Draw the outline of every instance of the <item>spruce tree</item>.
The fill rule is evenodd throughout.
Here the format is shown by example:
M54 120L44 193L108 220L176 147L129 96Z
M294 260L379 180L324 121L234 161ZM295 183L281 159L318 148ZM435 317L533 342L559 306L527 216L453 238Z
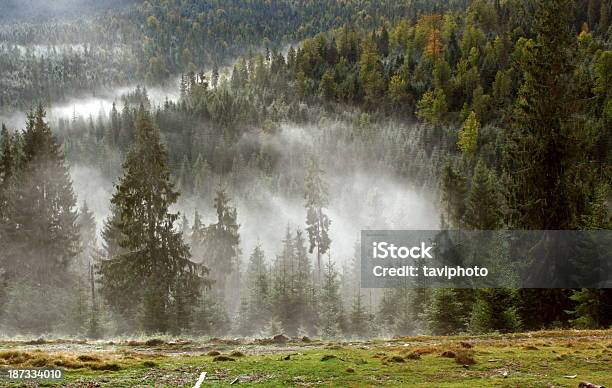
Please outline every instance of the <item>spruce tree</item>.
M476 297L473 305L469 323L469 331L474 333L503 332L501 333L519 331L521 324L517 306L517 301L518 291L510 289L493 288L489 289L482 289L476 290Z
M466 322L462 319L465 315L465 308L458 300L456 290L448 288L435 289L432 296L432 301L426 312L426 318L428 323L429 329L433 335L448 335L455 334L464 331Z
M28 114L22 143L13 143L14 158L12 166L17 166L11 171L14 181L9 183L10 189L7 193L2 222L2 237L5 242L0 263L7 286L7 303L5 311L8 327L14 326L17 330L35 333L47 332L66 324L72 308L79 303L73 290L77 285L69 269L79 250L79 239L76 221L76 201L62 151L45 120L45 111L40 104L36 110ZM29 311L24 315L23 304L41 310L34 315ZM55 305L54 309L45 308L42 304ZM10 162L5 158L4 167Z
M527 43L528 50L518 63L523 73L523 81L516 101L512 126L506 131L507 149L505 154L504 167L508 187L509 223L513 229L564 230L577 228L592 195L593 180L601 179L597 171L582 169L582 165L592 165L590 158L590 141L583 135L590 132L584 129L584 102L589 98L581 98L576 89L575 68L577 57L573 15L574 5L570 0L543 0L536 3L534 27L535 39ZM524 289L520 292L522 319L526 329L532 329L550 325L556 322L567 322L569 318L567 312L571 307L568 290L552 290ZM537 263L542 269L536 268L532 272L537 273L546 269L563 267L563 273L575 272L571 262L555 255L554 263L541 261ZM549 239L552 243L550 249L557 249L560 242Z
M351 311L349 316L350 322L350 331L353 336L357 338L368 338L372 333L371 327L372 317L368 313L363 302L363 297L361 294L357 294L354 298Z
M338 280L338 274L333 263L330 258L325 270L323 282L321 287L320 302L320 314L319 331L322 338L334 338L338 337L342 334L344 327L344 315L342 303L339 291L340 286Z
M447 164L442 171L441 181L442 201L443 213L446 217L445 222L452 228L459 228L466 210L467 184L465 177L460 171L450 164Z
M602 328L608 328L612 323L612 291L608 288L600 289L585 289L575 290L571 296L572 301L576 302L576 306L572 309L570 313L572 317L571 322L574 327L583 329Z
M295 232L294 244L295 254L295 269L293 279L293 303L296 307L297 312L296 319L298 322L298 327L305 330L309 333L314 333L316 322L316 307L310 299L314 292L313 275L312 267L309 256L303 231L299 229Z
M270 304L270 295L271 289L269 271L265 261L264 251L258 243L254 249L249 259L247 270L248 298L248 316L250 324L254 332L262 332L270 320L271 311Z
M231 199L226 191L224 187L219 186L214 202L217 218L217 222L206 227L204 235L203 246L205 257L204 263L210 270L212 279L216 282L215 288L219 297L225 299L227 280L233 272L237 270L239 256L241 252L239 247L240 241L239 229L240 225L237 222L237 213L236 208L231 205Z
M320 282L321 264L321 256L327 252L330 246L331 242L329 235L329 229L331 221L325 212L325 208L328 203L328 198L327 187L322 177L323 171L318 168L314 162L313 162L307 174L305 184L305 196L306 202L305 204L307 212L306 219L307 231L310 245L309 252L312 253L316 248L317 252L317 282Z
M287 226L285 237L283 241L283 247L280 255L278 255L274 266L274 278L272 295L273 299L273 311L275 318L280 324L285 334L292 335L296 335L299 323L296 319L298 311L294 303L294 290L295 252L294 241L289 226Z
M23 153L24 160L9 200L7 212L9 220L7 231L7 238L15 248L8 260L11 264L6 267L9 273L24 271L22 275L40 284L48 284L65 278L67 268L79 252L76 202L68 170L62 152L45 120L46 113L40 104L35 112L29 114L24 136Z
M515 106L513 124L506 134L508 143L505 165L509 185L508 198L511 208L511 226L516 228L544 230L572 229L576 227L577 216L586 202L585 192L581 194L582 186L574 184L580 159L588 156L579 150L583 140L578 136L582 104L576 102L575 94L572 88L576 84L573 75L576 41L571 30L573 23L572 17L573 5L570 0L544 0L537 3L534 29L536 36L526 57L519 64L523 71L523 80Z
M467 228L477 230L495 230L501 227L503 219L502 207L500 206L501 196L498 191L498 184L492 172L486 166L483 161L479 161L476 166L472 180L471 187L467 199L467 203L465 213L463 219L463 223Z
M79 231L80 239L80 263L78 263L78 270L81 275L89 276L89 270L91 261L97 254L97 235L95 218L93 212L90 211L86 201L84 201L79 211L76 223Z
M12 137L7 128L3 123L2 128L0 134L0 181L2 185L3 190L8 183L10 178L14 174L15 164Z
M106 246L120 248L108 252L108 258L100 262L101 292L113 310L131 321L137 321L140 327L149 332L164 332L173 327L180 311L176 309L177 298L187 306L193 306L197 300L200 281L198 266L191 261L188 246L184 243L181 233L174 229L179 214L169 212L170 206L175 203L179 195L174 189L167 166L167 153L161 142L158 130L153 125L148 113L141 106L137 122L138 133L136 146L128 155L123 167L123 172L111 201L113 213L107 222L107 230L112 229L115 233L105 234Z
M13 139L6 126L2 123L2 128L0 134L0 221L2 221L2 225L6 225L7 220L6 219L7 203L9 192L9 187L12 181L16 166L15 160Z

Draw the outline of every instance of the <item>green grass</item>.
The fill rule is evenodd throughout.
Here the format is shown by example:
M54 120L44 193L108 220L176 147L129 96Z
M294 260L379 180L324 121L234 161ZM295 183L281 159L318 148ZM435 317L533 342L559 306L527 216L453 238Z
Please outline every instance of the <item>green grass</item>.
M65 370L65 380L59 383L43 382L39 386L86 386L93 381L104 387L154 386L159 387L192 387L202 371L209 373L203 385L228 385L237 378L240 386L278 387L285 386L330 386L353 387L383 386L488 387L577 387L581 380L608 386L612 385L612 330L596 331L556 331L471 337L416 337L351 343L314 341L310 343L296 342L280 345L245 340L240 342L204 341L147 344L143 341L114 343L77 343L58 340L43 344L8 341L0 343L0 365L18 367L40 366L45 367L62 366ZM22 386L22 382L2 381L0 386ZM213 361L220 358L212 350L220 352L229 361Z

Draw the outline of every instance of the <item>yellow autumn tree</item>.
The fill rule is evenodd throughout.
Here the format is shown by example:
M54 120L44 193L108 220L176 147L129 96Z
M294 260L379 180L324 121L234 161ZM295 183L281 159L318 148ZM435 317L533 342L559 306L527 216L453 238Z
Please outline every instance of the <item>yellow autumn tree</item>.
M459 135L458 144L457 142L458 147L463 153L468 154L474 154L476 150L477 146L478 138L481 125L474 111L471 111L464 123Z
M425 52L428 57L434 60L438 59L442 51L443 45L440 30L436 28L432 28L429 32L425 49Z

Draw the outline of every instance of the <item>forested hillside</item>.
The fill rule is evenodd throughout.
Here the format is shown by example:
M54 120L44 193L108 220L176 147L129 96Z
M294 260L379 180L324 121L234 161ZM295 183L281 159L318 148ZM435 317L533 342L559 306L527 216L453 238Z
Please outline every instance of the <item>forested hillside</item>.
M305 335L324 338L366 338L402 335L510 332L548 328L608 328L612 323L612 289L586 289L361 289L359 229L580 230L611 229L612 131L612 3L608 0L406 1L147 1L85 20L0 26L0 106L7 114L33 105L22 128L3 127L0 142L1 324L6 333L69 333L96 337L143 332L217 336ZM79 113L76 101L71 117L47 117L45 109L80 94L113 101L110 109ZM148 93L161 85L178 97L155 99Z

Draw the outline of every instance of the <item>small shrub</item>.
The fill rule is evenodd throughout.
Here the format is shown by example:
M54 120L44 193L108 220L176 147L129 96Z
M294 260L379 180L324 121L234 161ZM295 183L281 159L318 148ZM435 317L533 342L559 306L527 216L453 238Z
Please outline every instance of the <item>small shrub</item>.
M26 352L9 350L10 351L4 351L0 352L0 359L8 360L9 364L15 365L16 364L20 364L26 361L32 357L31 354Z
M334 355L324 355L321 359L321 361L326 361L338 358Z
M79 355L77 358L77 360L84 362L97 362L101 360L97 357L90 355Z
M26 344L31 345L41 345L49 343L42 337L38 338L38 339L25 342Z
M416 352L411 352L405 356L406 359L413 360L417 360L421 358L420 354Z
M116 363L91 363L93 364L88 364L88 367L93 370L104 371L117 371L121 369L120 365Z
M234 358L222 355L219 355L215 357L214 356L213 361L217 362L234 361L236 360Z
M158 365L154 362L149 360L142 362L143 367L149 368L153 368L157 366Z
M212 357L219 356L221 353L218 351L214 350L207 352L207 355Z
M145 343L146 346L159 346L165 344L165 341L161 339L154 338L154 339L147 340Z
M52 364L48 358L44 356L41 356L34 358L29 361L29 364L34 367L43 367L52 365Z
M457 351L455 359L456 363L463 365L472 365L476 364L476 361L471 351L466 350L461 350Z
M448 350L446 351L444 351L441 355L441 357L450 358L454 358L456 357L456 353L452 351Z
M237 350L230 352L230 356L235 357L245 357L245 354L240 351Z

